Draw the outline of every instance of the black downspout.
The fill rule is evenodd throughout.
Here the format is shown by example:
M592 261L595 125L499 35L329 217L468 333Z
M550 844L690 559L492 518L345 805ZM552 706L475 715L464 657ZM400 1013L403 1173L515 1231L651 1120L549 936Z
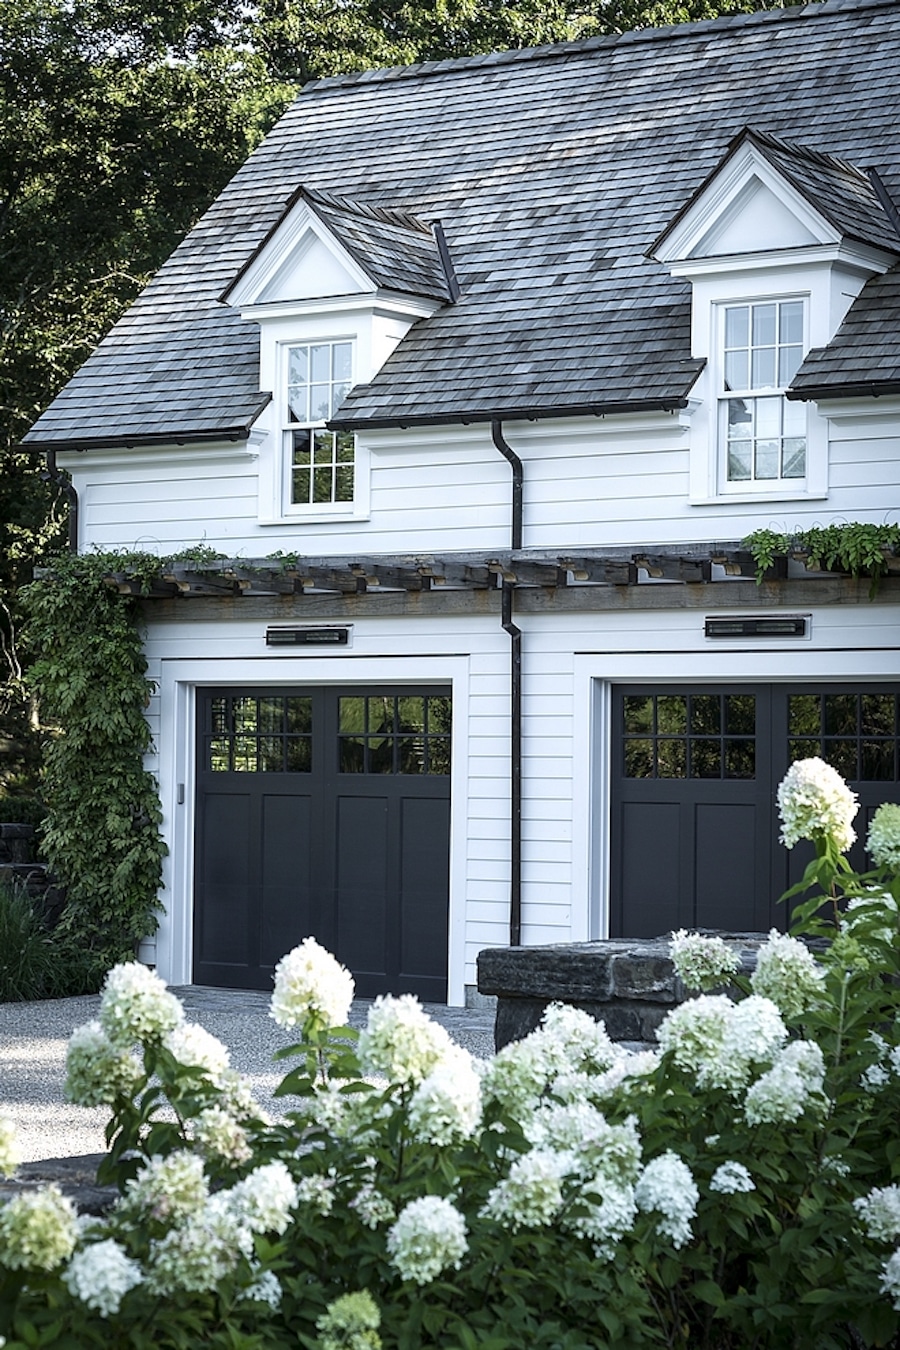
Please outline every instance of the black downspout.
M502 627L511 638L510 709L511 728L510 783L510 798L511 818L510 849L511 861L509 946L521 946L522 801L522 632L513 620L514 585L505 579L502 583L501 602ZM495 417L490 425L494 445L511 465L513 477L512 506L512 550L522 548L523 520L523 467L520 459L503 438L501 420Z
M43 477L52 484L62 489L68 501L68 549L71 554L78 554L79 503L77 492L68 473L59 469L56 460L56 450L51 448L46 451L46 470Z

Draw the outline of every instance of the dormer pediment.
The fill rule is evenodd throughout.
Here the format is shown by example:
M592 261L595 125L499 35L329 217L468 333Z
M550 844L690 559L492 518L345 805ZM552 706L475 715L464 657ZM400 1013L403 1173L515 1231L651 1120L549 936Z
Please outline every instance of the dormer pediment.
M889 254L900 252L900 241L867 176L850 163L747 129L732 143L722 161L660 235L650 252L674 273L688 275L727 260L742 260L745 266L755 266L763 256L770 261L778 255L796 255L796 250L858 252L877 264L871 270L880 270L878 254L883 254L887 266Z
M297 303L311 300L370 294L377 290L377 286L311 209L307 201L302 196L290 208L222 298L231 305L240 308L277 303Z
M437 224L430 226L407 212L357 203L329 194L301 188L294 196L282 216L221 299L245 311L259 306L302 304L319 300L373 296L387 291L427 301L452 302L456 293L448 254Z

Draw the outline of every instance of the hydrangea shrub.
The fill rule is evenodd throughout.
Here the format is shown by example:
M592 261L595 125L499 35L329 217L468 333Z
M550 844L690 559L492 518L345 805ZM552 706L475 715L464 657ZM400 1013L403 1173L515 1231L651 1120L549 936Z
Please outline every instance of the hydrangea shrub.
M297 1033L280 1090L287 1113L268 1120L219 1042L191 1024L157 977L139 967L117 966L104 985L99 1019L74 1032L68 1055L68 1093L75 1102L111 1108L103 1179L116 1181L120 1197L103 1219L83 1220L54 1187L0 1203L0 1334L8 1350L37 1346L239 1350L534 1350L840 1350L900 1346L900 831L893 807L876 816L868 836L874 871L858 877L845 861L856 806L851 793L817 760L793 767L779 792L786 843L810 838L817 854L794 891L795 933L771 932L748 981L721 940L682 932L673 935L673 960L694 996L667 1015L654 1050L627 1052L579 1009L553 1004L536 1032L482 1063L454 1044L410 996L378 998L360 1034L345 1025L353 992L352 977L310 937L277 966L271 1016ZM19 1153L10 1123L0 1119L0 1172L14 1172Z

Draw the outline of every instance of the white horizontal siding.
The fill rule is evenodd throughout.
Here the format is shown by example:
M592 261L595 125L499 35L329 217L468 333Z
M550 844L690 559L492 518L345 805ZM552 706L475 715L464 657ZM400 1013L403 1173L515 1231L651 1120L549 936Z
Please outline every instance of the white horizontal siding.
M153 547L165 552L202 543L233 556L264 557L276 551L339 555L351 547L377 553L499 549L509 545L511 471L494 447L486 426L369 434L371 508L368 520L327 522L308 518L271 525L259 524L258 466L273 450L264 444L257 455L242 448L128 453L118 457L86 452L70 464L82 505L82 546L105 548ZM757 528L795 529L842 518L881 520L893 501L884 496L900 487L900 418L829 422L831 436L828 498L782 502L728 501L692 506L688 497L691 428L661 414L638 423L628 418L578 419L542 424L505 423L504 434L524 463L524 544L553 550L593 546L647 547L661 543L738 539Z

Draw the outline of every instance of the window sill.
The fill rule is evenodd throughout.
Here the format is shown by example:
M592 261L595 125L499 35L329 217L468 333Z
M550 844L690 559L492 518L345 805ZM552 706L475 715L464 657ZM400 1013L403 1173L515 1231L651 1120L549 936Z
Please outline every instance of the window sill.
M827 500L828 494L826 490L817 490L775 488L750 491L734 491L706 497L690 497L689 505L698 507L711 506L720 507L732 503L756 503L796 501L818 501Z
M285 526L310 524L345 523L369 520L369 513L349 506L343 507L339 509L311 508L304 510L296 510L269 517L258 517L259 526Z

